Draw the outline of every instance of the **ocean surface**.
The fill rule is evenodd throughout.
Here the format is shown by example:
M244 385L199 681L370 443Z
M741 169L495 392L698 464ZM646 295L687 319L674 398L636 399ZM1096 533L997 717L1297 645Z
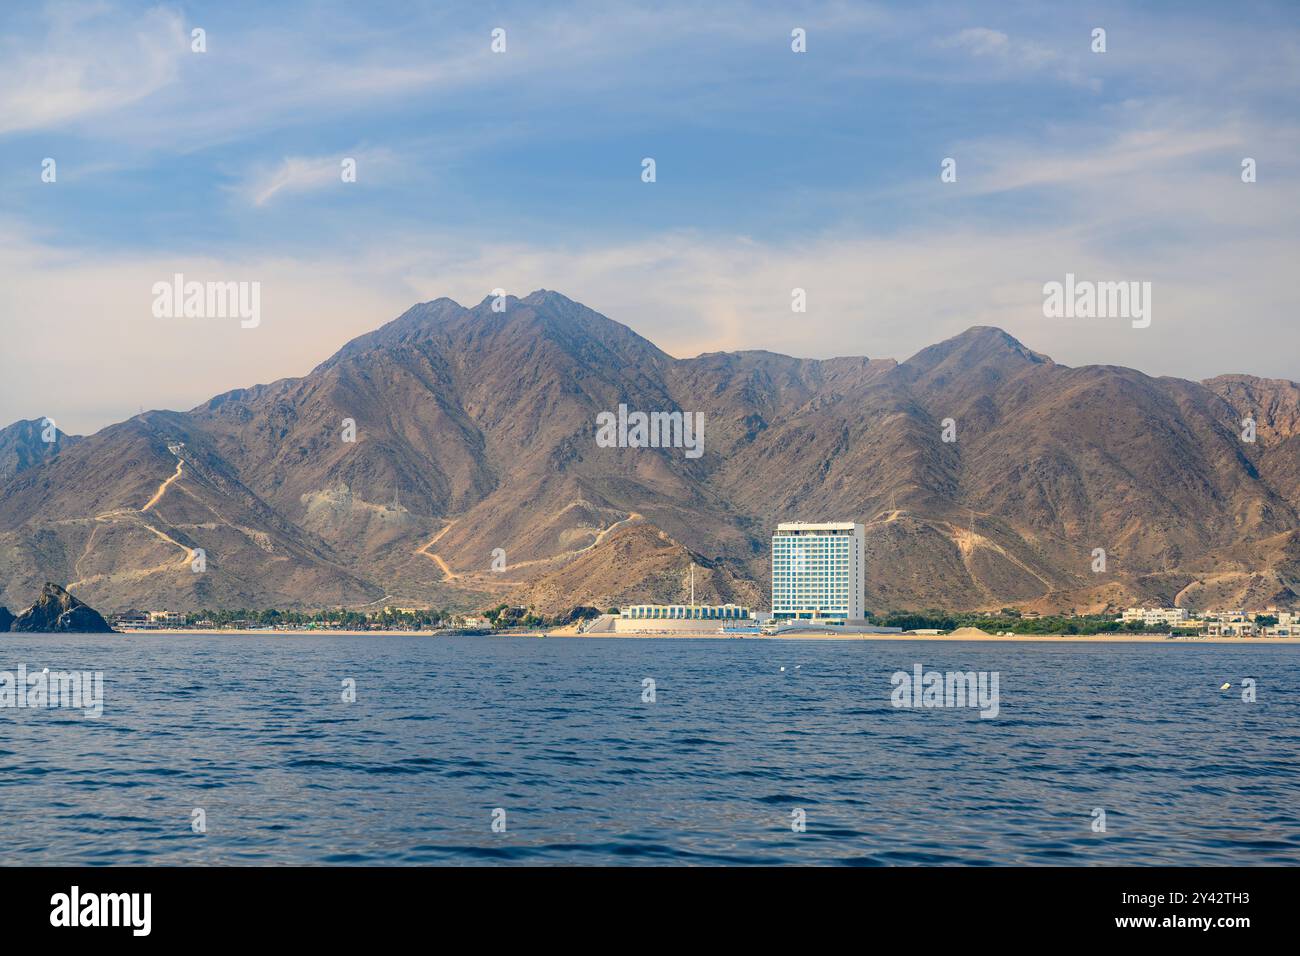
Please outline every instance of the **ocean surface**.
M89 670L104 673L104 711L96 720L73 710L0 708L0 864L960 864L1300 864L1300 646L900 642L293 636L0 636L0 671ZM891 673L926 669L999 672L999 713L991 720L972 708L899 709L891 705ZM1242 701L1242 678L1256 680L1256 702ZM356 702L343 702L344 679L355 680ZM1105 832L1094 832L1094 810L1105 810ZM195 809L202 809L207 832L194 833ZM654 702L643 701L645 677L654 680ZM791 828L802 809L806 829Z

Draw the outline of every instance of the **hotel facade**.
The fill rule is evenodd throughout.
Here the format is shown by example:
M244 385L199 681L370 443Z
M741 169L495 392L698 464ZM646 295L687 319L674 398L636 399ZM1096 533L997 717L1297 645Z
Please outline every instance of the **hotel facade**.
M856 622L864 620L865 565L864 560L865 529L863 524L850 522L815 523L781 522L772 538L772 615L775 620L818 620Z
M634 605L622 608L619 616L625 620L748 620L752 618L751 610L747 607L728 604L719 606L673 605Z

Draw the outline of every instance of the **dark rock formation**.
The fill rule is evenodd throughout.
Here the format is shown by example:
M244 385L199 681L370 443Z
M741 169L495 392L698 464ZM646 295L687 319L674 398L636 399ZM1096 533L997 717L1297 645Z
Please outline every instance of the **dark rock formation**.
M15 618L8 629L14 632L39 633L114 633L112 629L100 614L68 593L65 589L52 583L45 583L37 602Z

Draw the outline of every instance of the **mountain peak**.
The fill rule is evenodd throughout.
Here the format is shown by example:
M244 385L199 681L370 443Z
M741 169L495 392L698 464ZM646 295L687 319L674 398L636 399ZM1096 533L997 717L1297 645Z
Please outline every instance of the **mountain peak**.
M576 306L581 305L561 293L552 290L538 289L519 300L531 305L544 304Z
M509 293L490 292L472 307L475 310L491 307L499 297L504 298L508 313L511 302L536 308L547 307L566 309L585 309L586 307L556 291L544 289L538 289L522 297ZM447 302L459 306L452 299L442 298L434 301L436 303Z
M1032 351L1004 330L990 326L974 326L955 336L921 350L903 363L904 367L922 373L932 372L944 366L960 365L965 368L984 366L1000 366L1055 365L1049 356Z
M82 439L65 434L47 419L19 420L0 429L0 485L19 473L43 463L63 450ZM46 441L47 436L54 440Z
M558 292L539 288L522 298L504 294L504 309L494 308L500 296L491 293L468 309L447 296L416 304L382 327L353 339L316 369L320 371L377 350L394 349L419 344L454 354L482 356L496 347L517 354L523 342L546 340L573 355L602 355L605 361L617 365L666 362L670 357L631 329Z
M460 309L465 308L457 302L449 297L441 296L437 298L426 302L418 303L411 310L420 309L433 312L440 312L446 309Z

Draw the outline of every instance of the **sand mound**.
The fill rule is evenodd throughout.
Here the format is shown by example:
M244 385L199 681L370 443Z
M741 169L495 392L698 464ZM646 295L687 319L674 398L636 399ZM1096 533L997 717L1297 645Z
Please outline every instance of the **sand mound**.
M976 627L967 626L956 629L947 636L954 637L987 637L991 636L988 632Z

